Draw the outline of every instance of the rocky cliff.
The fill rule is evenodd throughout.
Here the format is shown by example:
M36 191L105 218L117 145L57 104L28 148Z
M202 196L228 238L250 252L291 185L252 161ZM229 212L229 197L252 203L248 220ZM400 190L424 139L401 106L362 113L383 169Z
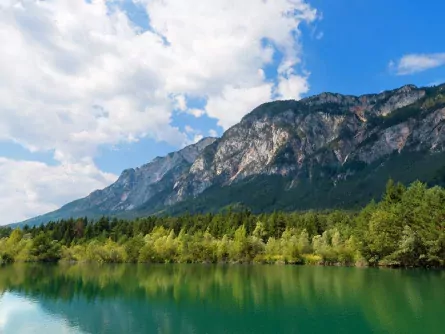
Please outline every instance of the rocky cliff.
M424 88L408 85L395 90L360 96L352 96L330 93L325 93L296 101L277 101L264 104L255 109L218 139L209 138L138 168L124 171L117 182L106 189L94 192L84 199L71 203L61 209L65 218L69 215L80 216L90 213L111 214L125 213L133 216L163 212L177 213L185 211L216 211L227 205L238 204L257 210L287 209L286 210L358 205L378 194L389 176L406 183L418 179L432 183L445 182L445 127L445 85ZM42 216L39 221L50 218Z
M444 138L443 124L445 117L445 92L443 87L419 89L411 84L396 90L370 95L354 96L326 93L298 101L280 101L268 103L258 107L225 133L222 138L206 148L193 164L188 173L184 174L176 184L169 198L168 205L200 194L206 189L215 185L228 186L254 176L267 176L276 175L292 179L288 187L296 187L300 181L323 178L334 186L339 181L355 174L357 166L365 166L389 156L393 153L401 153L404 149L416 152L426 150L431 153L444 151Z

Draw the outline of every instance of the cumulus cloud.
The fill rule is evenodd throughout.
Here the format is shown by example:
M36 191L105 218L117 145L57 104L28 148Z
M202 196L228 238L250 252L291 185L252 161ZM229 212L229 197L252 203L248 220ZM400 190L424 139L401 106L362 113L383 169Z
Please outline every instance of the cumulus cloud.
M255 107L264 102L269 101L272 93L272 85L267 83L258 86L237 88L230 85L224 87L220 93L209 96L206 109L207 114L211 117L218 119L218 125L226 129L238 122L242 116Z
M432 54L412 54L406 55L396 62L392 61L390 62L389 67L390 69L395 71L397 75L406 75L418 73L427 70L445 65L445 53L434 53Z
M278 80L277 92L277 96L281 99L300 99L302 94L309 92L309 86L307 81L307 77L302 76L293 74L291 74L287 77L280 77Z
M157 63L166 64L162 39L154 33L140 34L123 12L117 9L110 13L104 0L91 2L62 0L36 1L31 0L17 1L0 1L0 42L3 47L0 56L0 118L1 123L0 140L14 140L30 150L56 150L55 158L61 161L74 161L87 156L92 156L99 145L131 140L146 135L178 145L186 140L185 135L170 125L173 101L164 87L165 82L157 69ZM150 55L152 49L160 50L156 55Z
M214 129L210 129L208 132L209 136L212 137L218 137L218 132Z
M0 158L0 174L2 178L0 185L0 210L1 214L0 225L24 220L30 217L56 210L62 205L73 200L84 196L96 189L103 188L116 180L117 176L109 173L105 173L97 169L91 162L85 161L74 164L61 164L57 166L49 166L41 162L25 161Z
M164 37L172 49L173 62L168 76L167 89L181 92L185 91L191 95L203 96L207 98L207 104L205 108L207 115L218 120L218 124L226 129L238 121L255 106L262 102L271 100L274 96L272 86L277 83L265 82L263 67L272 62L274 52L280 52L284 55L278 71L279 81L287 80L281 77L289 74L300 63L301 47L299 39L301 22L311 22L317 19L317 12L304 1L296 0L280 0L272 1L250 0L241 1L231 0L218 0L210 1L193 0L185 2L180 0L154 1L140 0L146 5L152 27ZM303 91L295 91L292 97L296 98L307 91L305 87ZM215 105L221 101L223 106ZM301 80L307 80L302 75Z
M144 6L150 19L151 30L142 31L130 21L123 10L105 0L83 1L57 0L40 1L32 0L9 0L0 2L0 43L4 46L0 54L0 117L1 125L0 140L13 140L32 151L55 150L57 159L63 161L92 156L99 145L134 140L145 135L177 145L187 142L184 134L170 124L174 110L188 111L198 117L204 112L216 119L225 129L237 121L256 104L272 98L272 83L266 82L262 68L272 61L273 53L278 50L283 53L278 76L279 86L287 79L293 88L282 88L295 97L307 91L307 84L294 84L308 79L293 72L300 61L299 24L304 21L310 22L316 19L316 11L302 0L278 0L274 1L248 0L240 2L233 0L193 0L185 2L181 0L137 0L138 5ZM204 110L188 107L187 96L206 98L207 102ZM215 105L215 101L231 102L232 107L223 111ZM293 77L285 79L290 70Z
M300 40L302 22L311 23L317 19L317 11L303 0L212 0L133 0L134 4L148 15L150 28L144 31L127 17L121 1L94 0L90 1L54 0L0 0L0 99L0 141L13 141L32 151L52 151L60 167L39 166L38 172L51 171L54 179L46 178L49 187L61 184L56 180L65 176L63 166L73 166L79 185L69 198L85 194L94 186L99 187L113 178L105 178L99 182L93 175L102 175L91 162L99 146L136 141L145 136L179 146L195 141L201 134L183 132L171 124L176 112L185 112L196 117L206 115L214 119L225 129L233 125L258 104L276 98L297 98L308 90L308 78L300 67L302 48ZM39 195L28 206L41 202L41 208L27 209L19 215L26 218L58 205L61 201L55 202L47 191L48 201ZM264 68L272 63L275 51L283 54L274 80L266 80ZM34 162L14 162L24 166L20 171L25 175ZM20 199L16 196L17 203L26 202L27 194L22 190ZM197 107L190 102L196 99L204 100L204 105ZM81 172L85 166L96 170L92 174ZM27 187L38 186L34 182Z

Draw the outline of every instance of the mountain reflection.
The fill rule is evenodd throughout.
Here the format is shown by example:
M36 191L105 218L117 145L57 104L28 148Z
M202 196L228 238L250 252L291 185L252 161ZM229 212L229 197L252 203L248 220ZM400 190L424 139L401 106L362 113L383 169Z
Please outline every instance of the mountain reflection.
M445 305L444 271L413 271L348 268L268 266L142 265L47 265L17 264L0 268L0 294L12 295L35 301L48 314L60 319L66 319L71 329L92 333L266 333L315 333L341 331L366 333L385 332L414 333L419 332L432 333L439 332L445 324L441 314ZM27 314L20 316L22 321L27 322ZM3 301L1 314L8 303ZM0 325L5 321L0 314Z

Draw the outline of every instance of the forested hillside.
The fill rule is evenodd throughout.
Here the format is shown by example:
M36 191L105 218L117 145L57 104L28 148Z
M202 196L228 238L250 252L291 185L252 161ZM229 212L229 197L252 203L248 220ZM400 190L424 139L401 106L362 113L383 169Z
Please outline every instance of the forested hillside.
M381 201L370 203L358 212L339 211L321 212L314 211L287 213L278 211L268 214L255 215L248 211L228 210L220 214L186 215L175 217L154 216L128 221L103 217L95 222L86 218L63 220L32 228L26 226L22 229L0 228L0 258L3 263L24 261L129 262L156 263L183 262L191 263L244 262L300 264L408 266L445 266L445 189L438 187L429 188L418 181L408 187L389 181Z

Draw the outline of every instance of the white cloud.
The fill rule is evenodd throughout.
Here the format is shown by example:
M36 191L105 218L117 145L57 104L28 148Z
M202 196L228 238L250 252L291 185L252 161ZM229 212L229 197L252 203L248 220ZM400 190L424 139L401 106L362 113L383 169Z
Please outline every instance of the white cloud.
M406 55L396 62L390 60L389 67L390 69L395 71L397 75L406 75L413 74L427 70L445 65L445 53L436 53L432 54L412 54Z
M176 101L176 108L181 111L186 111L187 109L187 104L186 99L184 95L178 95L175 97Z
M58 160L93 155L98 145L114 143L146 135L178 145L186 141L185 135L170 124L175 105L181 110L187 109L186 95L224 99L228 87L247 91L268 85L260 71L272 59L273 51L272 45L284 54L279 73L284 74L300 62L299 24L303 21L313 22L316 18L316 12L302 0L278 0L274 1L246 0L241 2L233 0L189 0L137 0L145 5L153 31L140 32L117 6L110 15L106 0L96 0L89 4L84 1L58 0L39 1L31 0L0 1L0 44L4 46L0 54L0 119L1 123L0 140L14 140L31 150L56 150ZM207 106L204 111L224 126L231 125L249 111L234 108L223 113L217 113ZM258 102L272 98L271 93L258 90L262 94L257 96ZM264 40L269 41L269 47L264 47ZM195 108L190 113L200 116Z
M1 214L0 225L23 220L27 218L52 211L72 200L82 197L96 189L103 188L116 180L117 176L112 174L101 172L91 162L85 161L74 164L63 164L56 166L49 166L40 162L13 160L0 157L0 174L2 178L0 185L0 210Z
M283 53L283 60L279 67L279 75L285 75L300 63L301 49L299 38L300 33L299 26L302 21L311 22L317 18L317 13L304 0L277 0L273 1L251 0L240 1L234 0L217 0L211 1L192 0L185 2L181 0L152 1L141 0L147 7L153 28L164 36L173 49L172 58L171 75L167 75L167 89L187 94L208 97L208 102L205 108L207 115L217 119L220 126L227 128L238 121L254 107L261 103L272 99L273 84L265 81L263 67L271 62L275 48ZM223 102L225 106L217 106L215 102ZM295 92L296 97L302 93ZM244 91L249 95L244 96Z
M246 114L260 104L269 101L271 98L273 88L271 84L266 83L251 87L236 88L231 85L225 86L220 94L211 95L208 100L206 111L209 116L218 119L218 125L226 129L238 122L242 116Z
M158 63L166 64L165 51L160 37L152 33L139 34L125 15L118 10L108 16L105 1L94 1L90 4L83 1L57 0L41 1L26 0L22 1L1 1L0 6L0 44L4 46L0 54L0 121L1 125L0 140L14 140L32 151L43 150L56 150L55 159L73 161L86 156L92 156L99 145L126 141L146 135L178 145L185 143L186 137L170 124L174 102L164 88L165 83L157 68ZM158 53L152 54L152 49L158 49Z
M298 75L290 74L287 78L283 77L279 78L277 90L277 96L281 99L287 100L288 99L297 99L297 100L301 98L301 94L307 93L309 90L309 86L307 81L307 77L305 77Z
M195 108L191 108L193 109L188 109L188 113L196 117L197 118L198 118L204 115L205 113L205 111L201 109Z
M198 142L199 141L204 138L204 137L201 131L193 128L189 125L185 125L184 128L185 133L186 133L192 138L188 140L187 144L193 144Z
M176 112L184 112L199 117L205 114L216 119L220 126L227 128L240 120L242 116L261 103L277 97L297 98L308 89L307 78L299 67L302 50L300 24L314 21L318 13L303 0L212 0L133 0L148 12L151 28L144 32L130 21L119 5L120 1L93 0L89 3L79 0L0 0L0 134L0 141L13 141L32 151L53 151L55 159L62 164L73 166L79 185L69 191L73 198L86 194L93 187L99 187L107 182L99 182L83 172L81 166L95 169L96 176L101 173L90 163L100 145L136 141L145 136L179 146L196 140L200 134L182 132L171 124ZM22 211L18 216L31 216L63 203L47 192L28 205L31 209ZM264 70L277 50L283 54L275 82L267 81ZM46 167L40 170L51 170L54 180L47 178L48 187L61 184L57 180L65 175L61 167ZM204 106L197 108L189 102L194 98L205 100ZM24 166L20 171L26 175L31 162L15 162ZM15 203L28 202L27 195L22 191ZM9 184L5 175L1 173L0 183Z
M198 142L204 138L202 134L196 134L193 139L193 143L197 143Z
M184 127L185 132L188 133L194 133L195 131L191 126L187 125Z
M218 137L218 132L214 129L210 129L208 132L209 136L212 137Z

